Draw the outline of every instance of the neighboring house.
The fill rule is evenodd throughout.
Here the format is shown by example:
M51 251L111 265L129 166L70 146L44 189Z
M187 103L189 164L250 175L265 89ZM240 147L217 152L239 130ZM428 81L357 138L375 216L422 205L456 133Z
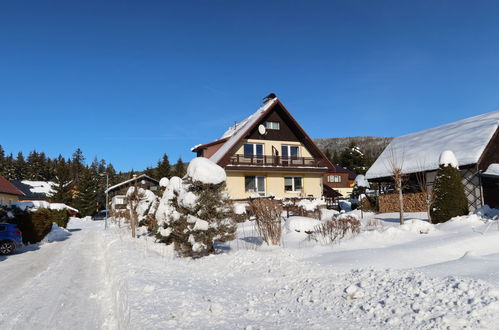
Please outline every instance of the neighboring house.
M321 197L323 192L323 176L327 171L334 170L335 166L329 161L280 101L277 97L267 98L263 106L245 120L228 129L220 139L206 144L196 146L191 149L199 157L204 157L208 158L225 169L227 176L227 191L232 199L242 199L255 196L297 197L306 196Z
M126 201L125 199L127 190L132 186L134 186L146 189L153 191L157 190L159 186L159 181L148 176L144 174L139 175L135 175L130 179L110 187L106 191L109 197L110 204L113 209L122 209L126 207Z
M0 176L0 206L3 205L9 205L18 202L20 197L24 196L23 192L18 189L5 178L2 176Z
M430 188L434 182L439 163L440 154L446 150L451 150L458 160L466 195L468 199L470 211L472 211L486 204L492 207L499 208L499 171L494 170L499 168L499 111L495 111L481 115L395 138L383 152L367 172L366 177L370 182L377 182L382 187L391 183L391 169L394 167L401 168L403 173L408 175L409 179L408 187L416 187L416 174L422 174Z
M335 165L335 169L324 174L323 179L323 185L338 191L342 196L346 196L350 195L353 189L353 186L356 175L353 171L349 170L338 165Z
M18 189L25 194L18 199L21 201L49 201L54 191L53 190L54 183L50 182L39 181L17 180L11 180L10 182Z

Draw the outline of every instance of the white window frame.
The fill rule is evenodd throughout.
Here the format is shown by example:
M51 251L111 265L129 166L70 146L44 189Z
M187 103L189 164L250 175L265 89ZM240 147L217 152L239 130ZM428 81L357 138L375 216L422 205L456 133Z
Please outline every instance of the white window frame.
M261 143L252 143L248 142L243 144L243 155L246 156L244 146L247 145L252 145L253 147L253 152L251 156L262 156L262 158L265 154L265 145ZM257 149L256 145L261 145L262 147L262 155L257 155L256 151Z
M280 122L276 121L265 121L264 126L267 128L265 129L276 130L280 130Z
M304 181L302 176L285 176L284 179L284 191L287 192L292 192L299 193L304 191ZM286 190L286 178L291 178L292 186L292 190ZM295 186L295 180L296 178L300 178L301 182L301 189L297 190Z
M266 192L266 178L265 176L253 175L246 175L244 176L245 182L245 192L253 193L257 193L262 196L264 196ZM255 188L254 190L250 190L246 189L246 178L248 177L254 177L255 179ZM258 184L261 179L263 182L263 191L260 191L258 190L259 184Z
M328 175L328 182L331 183L341 183L342 181L341 176L339 175L330 174L332 175Z
M297 147L297 156L295 157L300 157L301 155L301 149L299 145L292 145L285 144L281 145L281 153L282 153L282 149L283 147L287 148L288 155L286 156L282 155L284 154L280 155L284 157L291 158L295 156L291 156L291 147Z

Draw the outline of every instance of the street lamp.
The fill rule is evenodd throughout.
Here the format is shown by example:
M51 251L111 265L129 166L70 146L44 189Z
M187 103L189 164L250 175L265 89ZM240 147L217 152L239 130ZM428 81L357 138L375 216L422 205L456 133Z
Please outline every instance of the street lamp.
M109 228L108 227L108 211L109 205L108 196L109 178L108 173L106 172L99 174L102 178L105 174L106 178L106 191L105 189L106 197L106 208L105 225L105 229Z

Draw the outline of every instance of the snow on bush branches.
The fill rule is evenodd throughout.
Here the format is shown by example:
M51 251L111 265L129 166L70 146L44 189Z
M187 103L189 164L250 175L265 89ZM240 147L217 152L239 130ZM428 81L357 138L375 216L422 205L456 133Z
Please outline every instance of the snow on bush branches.
M157 209L156 216L158 227L157 237L166 244L173 244L176 251L182 256L201 257L215 252L214 245L215 241L225 241L233 239L236 227L230 217L232 209L227 196L224 192L226 176L222 168L205 158L197 158L190 162L186 176L182 179L178 177L173 177L169 180L162 180L162 185L165 189Z

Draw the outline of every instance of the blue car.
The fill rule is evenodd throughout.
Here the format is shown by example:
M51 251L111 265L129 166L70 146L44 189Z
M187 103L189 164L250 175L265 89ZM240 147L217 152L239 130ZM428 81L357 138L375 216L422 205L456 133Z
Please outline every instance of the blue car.
M12 253L16 249L23 246L22 239L22 234L18 227L14 224L4 223L0 223L0 255L6 255Z

